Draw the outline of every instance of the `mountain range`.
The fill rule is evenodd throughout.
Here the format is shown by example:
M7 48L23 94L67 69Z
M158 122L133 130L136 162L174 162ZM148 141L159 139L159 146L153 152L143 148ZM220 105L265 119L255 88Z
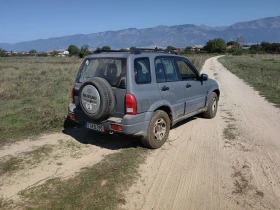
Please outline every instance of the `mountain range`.
M131 46L142 47L165 47L170 45L183 48L187 46L200 45L204 45L209 40L215 38L222 38L228 41L236 40L237 37L242 35L245 39L246 43L259 43L263 41L272 42L280 42L280 16L269 17L256 20L236 23L230 26L222 26L214 27L203 25L186 24L182 25L168 26L161 25L151 28L140 29L130 28L117 31L109 31L87 34L80 34L30 41L26 41L12 44L6 43L0 43L0 48L10 51L25 51L33 49L40 51L44 51L62 49L67 49L69 45L73 44L79 47L86 44L89 45L90 50L107 45L113 49L126 48Z

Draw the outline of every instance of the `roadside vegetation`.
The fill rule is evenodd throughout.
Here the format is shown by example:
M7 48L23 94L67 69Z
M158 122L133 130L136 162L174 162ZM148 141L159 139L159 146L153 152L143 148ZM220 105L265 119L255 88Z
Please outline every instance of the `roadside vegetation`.
M53 149L51 145L45 145L37 148L34 148L34 150L27 152L25 152L17 156L10 156L3 158L5 159L0 159L0 176L4 175L5 174L9 174L17 170L23 169L27 166L30 166L35 165L39 163L45 159L48 158Z
M225 56L218 59L226 68L252 86L263 96L269 101L273 103L278 107L280 107L280 55L272 55L265 54L267 55L254 55L232 56Z
M138 170L138 165L144 162L147 150L142 148L128 148L114 154L108 155L99 163L91 167L82 169L82 171L69 179L54 178L47 181L41 185L23 190L20 194L21 202L15 202L0 200L0 209L7 209L16 208L23 209L87 209L93 209L100 210L111 209L109 210L117 209L121 205L126 203L123 192L129 188L139 175Z
M0 97L1 101L0 112L0 146L8 142L21 139L44 132L50 132L62 128L64 120L67 114L67 106L71 99L70 98L71 89L73 85L73 81L79 67L81 60L77 58L57 58L49 57L45 58L39 57L9 57L5 58L0 58Z

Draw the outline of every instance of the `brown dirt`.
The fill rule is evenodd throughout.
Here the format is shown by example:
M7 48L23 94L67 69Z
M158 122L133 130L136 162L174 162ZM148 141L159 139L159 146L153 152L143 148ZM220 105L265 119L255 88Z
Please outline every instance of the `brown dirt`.
M216 117L210 120L197 117L192 118L181 123L171 130L168 142L160 149L152 151L145 164L141 166L141 178L130 189L126 194L126 204L121 208L130 209L222 209L280 209L280 109L276 108L241 80L231 73L218 62L216 57L207 60L202 71L218 81L221 91L219 110Z
M45 158L38 162L34 160L29 164L22 161L18 164L23 164L18 170L6 173L0 176L0 198L16 200L18 199L18 193L22 190L42 184L49 179L56 177L68 178L72 176L82 168L91 166L99 162L107 155L118 151L120 148L133 146L133 141L128 138L100 134L81 128L64 130L64 133L59 133L44 135L39 138L25 140L2 147L0 151L0 160L3 161L8 159L11 157L18 157L25 158L24 154L29 153L36 149L47 145L52 148L51 152Z

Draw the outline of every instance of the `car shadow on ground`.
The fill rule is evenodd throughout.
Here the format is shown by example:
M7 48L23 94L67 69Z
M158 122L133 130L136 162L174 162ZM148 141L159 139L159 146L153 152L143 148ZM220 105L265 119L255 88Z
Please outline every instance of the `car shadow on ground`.
M70 136L79 142L83 144L89 144L108 149L113 150L118 150L124 148L130 148L143 147L141 143L141 137L134 136L130 135L122 135L103 133L97 132L86 128L81 125L71 122L69 124L69 119L65 119L64 126L64 130L62 130L63 133ZM201 118L200 114L195 116L191 117L179 122L175 125L170 128L174 129L182 126L196 119Z
M64 123L64 130L62 130L63 133L70 136L79 142L83 144L89 144L108 149L112 150L116 150L124 148L135 148L141 146L140 142L140 137L133 136L127 135L120 135L104 133L97 132L86 128L78 124L72 123Z

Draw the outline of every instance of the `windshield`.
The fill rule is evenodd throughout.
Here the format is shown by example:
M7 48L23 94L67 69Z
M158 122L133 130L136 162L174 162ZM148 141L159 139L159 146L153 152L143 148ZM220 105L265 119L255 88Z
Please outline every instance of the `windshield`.
M85 59L78 74L76 81L77 83L81 83L88 79L95 77L101 77L105 79L109 82L111 86L117 86L121 78L126 76L126 58L87 58L89 59Z

